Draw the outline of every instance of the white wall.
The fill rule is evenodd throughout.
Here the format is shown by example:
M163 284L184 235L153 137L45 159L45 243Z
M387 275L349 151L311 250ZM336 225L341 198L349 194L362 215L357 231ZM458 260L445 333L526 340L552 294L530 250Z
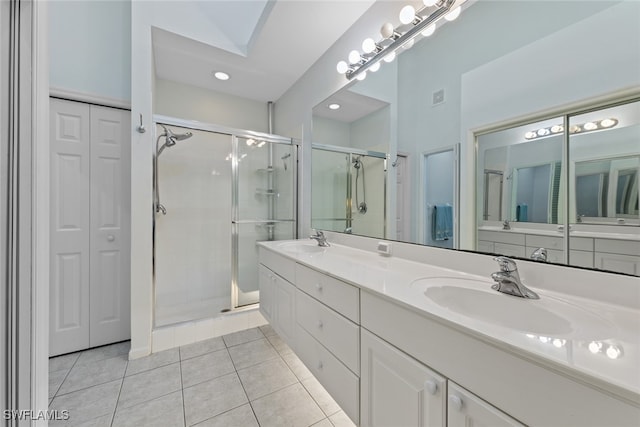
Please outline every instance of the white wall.
M127 104L131 101L131 0L49 1L49 41L50 63L50 84L52 88L110 99Z
M241 129L263 132L268 132L268 119L267 104L261 102L235 96L180 83L160 79L156 79L154 98L154 113L189 120L194 120Z

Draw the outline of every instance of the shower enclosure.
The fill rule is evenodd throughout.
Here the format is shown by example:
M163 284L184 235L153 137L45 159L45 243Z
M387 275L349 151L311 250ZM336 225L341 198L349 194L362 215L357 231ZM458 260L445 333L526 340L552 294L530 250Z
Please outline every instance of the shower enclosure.
M156 116L157 143L154 149L154 323L155 327L217 316L223 313L259 302L256 241L291 239L296 237L296 210L297 148L290 138L248 131L244 131Z
M312 226L319 229L337 231L382 238L386 236L386 153L317 144L313 144L312 161Z

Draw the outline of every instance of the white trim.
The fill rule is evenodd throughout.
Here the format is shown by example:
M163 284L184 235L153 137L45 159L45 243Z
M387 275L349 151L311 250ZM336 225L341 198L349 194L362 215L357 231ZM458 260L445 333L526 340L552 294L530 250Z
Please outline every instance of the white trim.
M33 243L32 254L33 293L32 298L32 333L31 340L32 352L31 399L35 410L48 410L49 368L48 364L49 350L49 269L50 207L49 203L50 189L49 115L48 9L47 2L34 1L33 6L33 50L32 54L33 68L33 92L32 119L33 149L32 156L34 168L32 172L33 191L32 202ZM46 426L46 420L37 420L33 425Z
M49 87L49 96L70 100L111 107L129 110L131 110L131 102L127 100L112 98L86 92L81 92L63 88L55 87Z

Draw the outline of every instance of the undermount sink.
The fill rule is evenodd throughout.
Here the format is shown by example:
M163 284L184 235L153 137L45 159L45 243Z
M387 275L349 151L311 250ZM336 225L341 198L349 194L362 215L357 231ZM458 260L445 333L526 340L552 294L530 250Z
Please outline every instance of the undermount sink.
M294 253L307 253L312 254L321 253L325 251L326 247L318 246L316 242L312 241L295 241L291 242L286 242L277 246L285 252Z
M440 306L469 318L479 320L524 332L541 336L591 340L611 337L615 329L607 320L592 312L548 295L541 296L540 300L526 299L500 293L491 289L491 282L467 278L445 277L431 277L415 280L410 286L420 288L426 297Z

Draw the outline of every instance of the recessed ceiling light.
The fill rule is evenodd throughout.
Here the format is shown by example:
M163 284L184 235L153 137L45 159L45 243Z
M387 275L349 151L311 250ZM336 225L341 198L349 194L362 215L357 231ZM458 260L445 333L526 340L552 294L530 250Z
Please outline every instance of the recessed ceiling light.
M216 72L214 72L214 77L218 79L219 80L225 81L229 79L230 77L230 75L224 72L218 71Z
M341 107L340 104L334 103L328 105L328 108L332 110L336 110L340 108Z

